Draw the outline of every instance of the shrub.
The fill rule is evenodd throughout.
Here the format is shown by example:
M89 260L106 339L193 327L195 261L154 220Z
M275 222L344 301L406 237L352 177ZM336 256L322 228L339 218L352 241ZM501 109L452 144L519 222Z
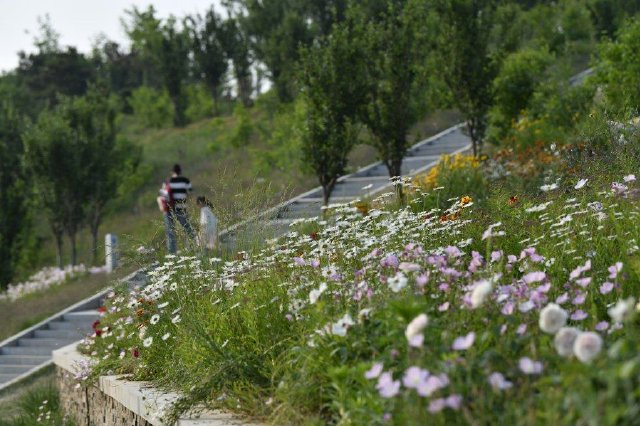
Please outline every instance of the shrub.
M159 91L145 86L141 86L133 91L130 99L130 103L134 111L134 115L144 126L160 128L172 125L174 113L173 105L167 91Z
M188 104L185 113L189 122L195 122L213 115L214 105L212 97L203 84L194 84L186 87L187 100Z

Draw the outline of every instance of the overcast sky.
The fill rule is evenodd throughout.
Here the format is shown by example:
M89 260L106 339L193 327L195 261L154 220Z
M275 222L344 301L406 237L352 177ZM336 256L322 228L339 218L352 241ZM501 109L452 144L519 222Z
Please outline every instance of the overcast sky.
M52 25L60 35L60 46L76 46L81 52L89 52L92 44L98 34L103 33L110 39L126 45L126 38L119 20L124 14L124 10L135 4L138 8L145 9L149 4L153 4L160 18L173 14L179 17L197 12L203 13L212 4L216 4L217 11L224 15L223 11L219 6L219 0L50 0L0 0L0 72L9 70L16 67L18 62L17 52L24 50L29 52L34 50L33 41L38 32L38 16L49 14Z

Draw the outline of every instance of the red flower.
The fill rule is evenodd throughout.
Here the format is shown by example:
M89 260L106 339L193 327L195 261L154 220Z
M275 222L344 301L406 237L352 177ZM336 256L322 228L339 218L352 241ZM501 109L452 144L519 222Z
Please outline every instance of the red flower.
M95 331L100 324L100 321L98 320L96 320L92 325L92 327Z
M139 356L139 352L137 348L132 348L131 353L134 358L138 358Z
M309 234L312 240L317 240L318 238L318 233L316 232L312 232Z
M102 330L98 329L96 329L95 332L96 336L99 336L97 337L101 336L102 332Z
M104 306L102 306L98 308L98 312L103 313L105 313L107 310L108 309Z

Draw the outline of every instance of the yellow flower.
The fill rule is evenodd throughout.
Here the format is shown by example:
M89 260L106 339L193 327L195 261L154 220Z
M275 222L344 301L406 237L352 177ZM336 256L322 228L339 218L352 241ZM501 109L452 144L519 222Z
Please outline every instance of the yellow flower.
M472 202L472 198L469 196L463 196L460 201L460 205L463 206L468 204Z

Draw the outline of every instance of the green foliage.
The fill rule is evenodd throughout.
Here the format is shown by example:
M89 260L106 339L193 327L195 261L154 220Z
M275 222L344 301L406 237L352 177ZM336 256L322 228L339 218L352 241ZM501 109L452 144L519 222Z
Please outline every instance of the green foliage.
M620 31L615 41L604 41L599 47L601 61L597 71L597 80L602 86L603 93L612 111L622 118L626 118L637 115L640 105L640 58L637 47L640 42L640 20L634 19L627 22Z
M365 67L365 51L357 41L363 40L363 33L357 22L352 25L335 26L331 36L307 49L302 51L302 63L300 75L300 81L303 88L301 93L306 105L306 117L303 136L302 152L305 164L314 171L322 187L324 205L328 204L330 194L338 179L344 172L347 162L347 156L357 141L358 131L356 119L366 98L368 82L364 77ZM346 79L346 74L352 78Z
M191 42L188 31L184 28L179 30L176 25L175 17L171 16L160 28L161 34L161 48L159 53L160 63L160 68L165 86L173 104L174 110L173 122L176 127L184 127L187 123L187 119L185 113L187 106L187 97L184 88L184 82L188 75L189 71L189 51Z
M239 147L246 146L250 142L254 129L249 112L242 103L237 103L233 115L236 121L236 123L229 137L229 142L232 146L237 148Z
M472 142L474 155L478 154L481 149L487 125L487 113L493 101L492 83L498 71L497 55L490 43L495 14L495 0L459 0L447 1L443 0L436 3L441 30L436 40L438 47L439 71L451 93L454 106L464 115Z
M190 122L195 122L211 116L215 113L216 109L214 100L208 92L203 84L192 84L185 87L188 105L185 111L186 118Z
M418 68L424 60L422 52L423 47L417 42L418 24L421 20L415 18L417 10L409 6L396 10L391 7L380 21L369 24L366 30L366 52L365 57L366 63L367 93L366 100L361 108L363 121L372 133L372 144L387 167L390 177L401 176L401 165L408 146L407 135L416 118L416 113L412 100L413 91L418 75ZM350 75L354 75L359 71L355 68Z
M504 59L501 69L493 83L494 97L494 104L489 113L489 122L490 126L489 137L491 141L498 141L504 137L522 112L527 108L535 90L545 77L545 70L553 62L553 56L546 50L523 49L508 56Z
M156 16L156 11L151 4L146 10L141 10L134 6L129 10L125 10L126 17L121 19L121 23L131 43L131 50L133 54L139 57L142 69L142 82L144 86L148 86L156 88L160 87L162 83L162 77L160 71L160 51L162 48L162 36L160 31L161 21Z
M130 101L134 115L144 126L158 128L169 126L172 123L174 115L174 108L166 91L159 91L146 86L141 86L133 91Z
M0 426L31 426L36 424L46 426L72 426L75 424L66 418L61 406L58 392L53 383L48 383L28 390L25 394L20 396L16 402L18 407L17 414L11 418L6 418L0 419Z
M29 205L29 180L22 164L23 144L21 135L24 127L24 122L17 112L3 102L0 106L0 205L3 213L0 217L0 288L9 284L14 276L14 270L22 248L30 224Z
M186 23L189 24L189 30L193 46L194 57L198 73L201 77L208 88L214 103L214 114L217 114L217 104L221 89L228 67L228 59L225 47L224 42L228 41L225 37L225 26L221 18L215 11L212 6L206 13L204 19L198 15L194 18L187 18ZM191 108L191 94L189 94L190 101L189 108ZM189 115L189 111L187 111L187 117L191 119Z

